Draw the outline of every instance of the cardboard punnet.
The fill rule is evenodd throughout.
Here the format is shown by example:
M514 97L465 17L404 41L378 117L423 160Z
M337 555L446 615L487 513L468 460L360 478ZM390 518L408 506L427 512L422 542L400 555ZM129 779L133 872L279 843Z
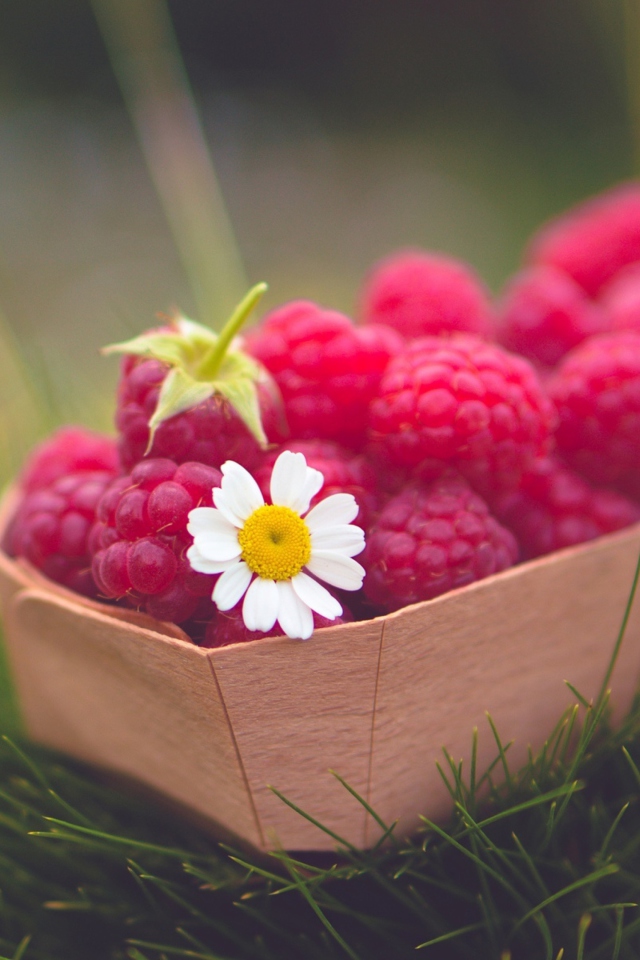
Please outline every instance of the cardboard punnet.
M27 730L34 740L150 788L215 830L259 848L331 849L336 841L282 802L270 786L357 847L373 845L381 828L329 771L341 775L388 823L399 818L398 834L409 834L420 824L420 815L442 820L451 804L436 767L444 748L468 765L474 725L480 728L478 768L486 767L497 751L484 713L490 712L504 741L515 740L509 752L513 766L525 759L528 746L539 748L565 708L576 700L563 681L568 680L588 698L597 694L622 622L640 549L640 525L619 533L533 561L440 597L376 619L318 630L308 642L276 637L217 649L199 649L174 625L79 597L49 582L28 567L0 554L0 593L8 652ZM635 601L611 684L614 713L619 717L631 703L640 670L640 601ZM0 533L12 506L8 498L0 519Z

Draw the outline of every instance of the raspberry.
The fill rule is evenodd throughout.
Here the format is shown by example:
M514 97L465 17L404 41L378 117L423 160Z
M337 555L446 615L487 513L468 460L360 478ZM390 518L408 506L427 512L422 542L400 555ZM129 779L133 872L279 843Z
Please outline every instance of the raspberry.
M399 335L388 327L374 324L358 329L344 314L324 309L309 301L294 301L271 312L247 339L245 348L269 370L281 391L292 438L301 439L331 439L356 449L361 445L367 419L367 409L390 357L399 351L403 342Z
M172 318L166 326L148 331L130 341L105 348L105 352L124 354L116 414L120 456L124 469L130 469L144 457L168 458L177 463L192 461L218 467L229 458L251 469L258 462L261 450L270 442L280 442L287 434L278 390L266 371L240 347L239 330L267 288L265 284L258 284L249 291L219 333L179 315Z
M91 562L88 543L89 533L95 518L97 505L106 488L113 481L114 471L82 470L53 478L48 484L33 488L25 494L9 527L5 540L5 548L10 556L24 558L49 578L83 595L96 596L96 590L91 575ZM53 458L47 465L53 469Z
M117 478L105 492L97 506L97 519L90 533L89 544L93 559L92 569L96 584L105 597L118 600L145 611L158 619L180 623L193 618L210 619L214 611L211 597L213 576L194 572L185 556L192 540L187 531L188 514L197 506L212 506L212 489L220 485L221 475L218 470L201 463L187 462L180 465L168 459L151 458L138 463L128 476Z
M559 418L557 441L559 451L570 466L595 484L614 487L631 496L640 495L640 333L629 331L592 337L567 355L548 384L550 393L557 407Z
M490 338L492 333L492 315L487 291L472 269L457 259L418 250L408 250L393 255L383 260L375 266L366 280L360 295L360 316L363 322L387 324L407 338L460 331Z
M367 572L364 582L364 593L375 605L386 611L392 611L413 603L430 599L455 588L468 584L510 567L516 562L518 551L515 537L491 515L484 500L472 490L462 478L450 472L426 487L415 485L406 487L386 504L369 533L362 563Z
M515 489L523 473L536 457L545 453L555 421L555 413L530 363L524 359L470 335L458 335L450 338L424 337L414 341L389 364L370 409L371 437L380 457L394 467L417 470L426 478L436 476L442 463L456 467L483 496Z
M242 602L229 611L217 611L215 616L207 625L203 638L200 643L201 646L210 648L226 646L231 644L247 642L268 637L283 636L282 632L277 623L269 632L251 631L246 628L242 615ZM332 626L352 621L351 613L340 600L343 607L343 615L333 620L328 620L315 612L313 613L314 625L314 630Z
M610 326L613 331L630 330L640 332L640 264L634 263L619 272L602 290L600 296L600 302L609 315L610 321Z
M616 187L577 206L566 213L550 221L532 238L527 257L529 263L552 265L568 273L592 296L596 295L603 285L623 267L640 259L640 184L633 182Z
M115 473L118 469L118 459L115 441L111 437L76 426L66 426L60 428L33 450L23 468L20 478L21 487L27 492L47 487L58 478L78 471Z
M608 317L604 310L587 297L583 289L567 274L553 267L543 265L525 269L514 276L505 289L498 310L498 340L509 350L522 354L532 361L548 366L555 366L564 354L591 335L608 331Z
M270 502L270 481L274 463L284 448L304 455L308 466L318 470L323 474L324 482L320 492L311 501L311 506L333 494L343 492L353 494L360 508L358 515L353 522L366 530L378 507L378 486L376 474L373 465L362 455L351 452L332 441L324 440L299 440L290 442L266 454L260 466L254 474L266 502Z
M156 430L151 448L147 451L149 439L149 421L156 407L162 384L170 369L168 365L157 360L127 356L123 361L117 399L116 421L119 454L123 467L128 470L145 457L170 458L177 463L195 461L217 468L227 459L232 459L250 470L259 462L262 447L234 410L229 401L218 393L203 402L162 422ZM282 440L284 433L277 401L265 385L259 385L258 390L265 432L272 441Z
M553 457L541 458L525 475L520 488L496 506L496 516L517 536L523 559L531 559L565 547L589 541L607 533L622 529L640 520L640 506L615 491L592 487L580 476Z

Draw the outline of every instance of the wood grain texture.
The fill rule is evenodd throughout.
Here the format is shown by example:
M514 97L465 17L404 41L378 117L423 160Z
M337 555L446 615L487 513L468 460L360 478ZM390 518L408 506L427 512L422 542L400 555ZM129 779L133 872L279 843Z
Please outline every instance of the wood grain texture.
M221 689L267 845L282 845L288 849L324 849L334 847L334 841L283 803L267 786L274 786L290 800L356 846L364 844L365 808L328 772L332 768L363 796L366 792L369 770L371 729L382 620L376 620L321 629L308 641L274 638L210 651L211 661Z
M434 763L443 760L443 746L468 770L473 726L480 728L478 768L484 770L498 752L484 713L491 713L503 741L515 740L509 751L510 763L516 767L525 760L528 745L540 747L565 708L576 701L563 681L568 680L589 699L598 693L619 630L631 586L640 547L640 530L635 529L540 559L385 618L374 722L370 803L387 822L401 816L399 832L409 833L417 827L419 813L437 820L449 814L450 800ZM636 600L611 686L617 716L630 705L640 672L640 602ZM369 823L368 844L376 837L373 825Z
M102 767L138 778L259 846L262 841L233 740L206 653L193 645L102 615L52 594L30 589L17 594L9 605L7 620L9 653L28 730L35 740Z

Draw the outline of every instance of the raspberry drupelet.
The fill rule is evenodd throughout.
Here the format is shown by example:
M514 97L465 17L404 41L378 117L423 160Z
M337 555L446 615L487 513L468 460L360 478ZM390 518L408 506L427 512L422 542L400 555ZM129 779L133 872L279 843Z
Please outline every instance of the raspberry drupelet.
M532 238L527 255L528 263L553 265L571 275L591 296L596 296L603 285L625 266L640 259L640 183L631 182L616 187L581 204L545 224Z
M364 455L355 453L332 441L324 440L299 440L288 442L284 445L266 453L254 476L266 501L270 503L270 479L274 464L283 449L303 454L309 467L321 472L325 480L319 493L311 500L311 507L321 500L336 493L348 493L353 495L359 507L359 513L353 522L362 528L366 529L376 513L379 503L379 488L375 468Z
M91 560L88 540L96 515L97 504L114 478L115 470L105 471L82 470L61 475L26 492L7 531L4 546L9 556L23 558L52 580L83 595L95 597L97 592L91 573Z
M385 611L392 611L413 603L431 599L450 590L476 581L512 566L517 561L518 549L514 536L491 515L485 501L460 477L450 471L428 486L411 485L389 500L369 532L367 545L361 559L366 571L363 590L373 605Z
M443 255L420 250L405 250L392 255L375 265L366 280L360 295L359 315L363 323L377 323L389 325L407 338L461 331L475 334L488 339L492 336L493 324L488 292L474 271L462 261Z
M209 619L215 611L210 596L215 578L193 571L185 553L193 541L187 530L188 515L196 506L212 506L212 489L220 485L221 475L217 469L195 462L177 463L165 458L149 458L136 465L129 475L117 478L105 492L98 505L97 518L89 538L93 576L101 595L140 609L161 620L181 623L195 617Z
M497 310L498 339L504 347L546 367L554 367L568 351L593 334L606 332L609 327L609 315L603 308L590 299L572 277L552 266L541 265L522 270L509 281L500 299Z
M23 467L19 480L22 489L28 492L47 487L58 478L79 471L116 473L119 467L116 443L112 437L78 426L69 425L59 428L50 436L35 447Z
M600 294L600 302L609 316L611 331L630 330L640 332L640 263L633 263L615 275L611 281L603 288Z
M558 450L568 464L592 483L603 486L611 486L632 497L640 496L640 333L625 331L590 338L566 356L547 386L558 410L559 424L556 435Z
M292 439L330 439L357 449L362 445L367 419L367 409L390 358L400 350L403 341L399 334L385 326L373 324L357 328L348 317L335 311L324 309L313 302L300 300L289 303L269 313L257 329L247 336L246 349L267 368L280 388Z
M432 478L442 464L453 466L485 497L516 489L523 473L537 457L546 453L556 421L555 410L529 361L470 335L458 335L450 338L424 337L410 343L388 366L370 408L370 436L379 459L416 476Z
M524 476L520 488L494 507L498 519L516 535L523 559L530 559L547 554L559 549L589 541L602 535L622 529L640 520L640 506L616 491L594 487L554 456L539 459Z

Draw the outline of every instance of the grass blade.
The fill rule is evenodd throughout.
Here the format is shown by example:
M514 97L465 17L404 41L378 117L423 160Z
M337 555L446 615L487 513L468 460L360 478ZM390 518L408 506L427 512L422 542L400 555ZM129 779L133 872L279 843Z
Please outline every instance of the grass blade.
M480 922L478 923L470 924L464 927L454 930L425 942L416 946L415 950L423 949L438 944L449 941L458 937L462 936L467 933L476 931L484 928L485 926L484 922Z

